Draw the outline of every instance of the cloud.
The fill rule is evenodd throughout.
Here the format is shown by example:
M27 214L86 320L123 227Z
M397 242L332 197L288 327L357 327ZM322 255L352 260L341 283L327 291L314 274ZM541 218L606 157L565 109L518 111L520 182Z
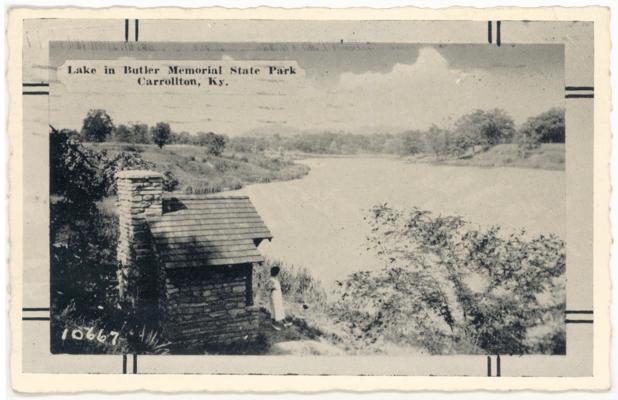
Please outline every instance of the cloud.
M172 95L135 93L96 94L90 89L86 101L83 95L57 92L63 99L55 99L51 113L53 118L61 120L60 126L80 126L81 120L89 108L106 108L116 121L139 120L150 124L160 120L185 121L182 128L189 131L212 130L233 135L286 120L288 128L354 131L364 127L393 127L397 130L424 129L434 124L447 125L460 116L477 108L503 108L520 124L526 118L563 103L563 70L554 63L529 60L529 56L538 54L511 48L508 59L502 59L500 52L486 52L490 60L484 60L484 64L500 65L499 68L473 66L475 47L470 46L450 52L430 46L414 48L414 55L407 59L387 46L383 49L378 48L365 52L349 49L337 53L334 48L321 49L325 54L304 52L298 67L299 74L292 79L284 78L271 82L264 78L252 79L240 77L238 82L232 82L229 90L180 91ZM311 77L310 65L321 65L320 61L342 72L323 81L315 72ZM350 61L346 59L345 66L335 62L344 60L347 53L355 54L355 60L369 60L363 65L347 68ZM392 52L398 55L396 63L385 62L376 56ZM466 63L455 63L451 57L466 57ZM222 60L229 61L234 58L222 53ZM507 61L516 58L511 67ZM238 53L248 57L248 53ZM388 60L396 58L392 54Z
M318 124L336 120L348 121L335 128L344 129L366 126L399 126L403 129L425 129L433 124L448 125L456 118L475 109L504 108L519 123L528 117L562 102L561 81L556 74L548 76L527 73L521 66L522 60L511 69L501 68L498 73L490 69L476 68L459 69L454 67L439 51L432 47L419 48L418 58L413 64L397 63L387 72L342 73L335 87L327 93L316 89L305 93L312 101L306 102L305 111L313 107L315 113L324 117Z
M452 74L457 74L457 71L453 71L449 70L447 60L438 52L432 48L427 47L420 49L418 58L414 64L403 64L399 63L395 64L391 71L384 73L377 73L369 72L361 74L347 73L340 74L339 85L341 89L352 90L357 87L365 87L369 86L378 87L397 87L401 84L408 86L424 82L431 82L444 79L449 79Z

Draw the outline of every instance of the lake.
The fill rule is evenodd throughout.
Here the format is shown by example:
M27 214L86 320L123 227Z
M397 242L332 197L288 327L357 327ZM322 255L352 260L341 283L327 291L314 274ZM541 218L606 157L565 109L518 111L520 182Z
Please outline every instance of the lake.
M364 219L372 206L382 203L405 209L417 207L441 214L457 214L474 223L482 225L498 224L507 229L525 229L531 233L553 233L564 239L566 230L565 183L565 171L516 168L486 168L407 163L396 158L321 158L302 160L312 171L303 179L246 186L241 192L248 195L274 236L273 240L259 245L263 255L307 268L324 283L331 283L355 271L380 268L384 265L374 254L366 250L366 239L370 227Z

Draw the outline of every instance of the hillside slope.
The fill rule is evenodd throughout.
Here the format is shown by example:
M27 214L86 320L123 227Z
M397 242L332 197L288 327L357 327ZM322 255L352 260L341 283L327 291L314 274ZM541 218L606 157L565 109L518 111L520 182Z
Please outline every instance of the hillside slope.
M105 151L110 157L122 152L138 154L143 159L155 164L158 172L170 171L179 181L178 189L185 192L200 193L210 193L238 189L247 184L294 179L307 175L309 167L296 163L277 155L269 155L262 153L249 153L227 152L220 156L207 154L205 147L193 145L168 145L160 149L154 145L115 143L107 142L103 143L87 143L86 146L94 150Z

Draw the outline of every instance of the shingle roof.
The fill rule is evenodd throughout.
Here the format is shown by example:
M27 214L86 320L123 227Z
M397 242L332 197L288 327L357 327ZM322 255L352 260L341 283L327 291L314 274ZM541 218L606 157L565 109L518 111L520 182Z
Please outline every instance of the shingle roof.
M258 214L247 196L183 195L176 195L164 198L163 215L148 218L151 233L162 263L167 268L178 268L238 264L264 261L256 247L262 239L271 239L272 235Z

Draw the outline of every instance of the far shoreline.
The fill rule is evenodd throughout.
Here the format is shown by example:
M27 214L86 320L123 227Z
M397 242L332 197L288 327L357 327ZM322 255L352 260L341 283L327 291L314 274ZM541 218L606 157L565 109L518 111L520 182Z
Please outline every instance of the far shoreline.
M293 162L299 162L310 159L330 158L334 159L345 158L355 158L382 159L399 160L408 164L424 164L440 166L490 168L508 168L548 170L565 172L564 144L544 144L537 150L532 152L526 157L518 156L516 147L510 144L499 145L488 150L477 153L473 156L456 158L436 158L425 153L421 153L414 155L400 155L373 153L340 154L330 153L287 153L286 157Z

